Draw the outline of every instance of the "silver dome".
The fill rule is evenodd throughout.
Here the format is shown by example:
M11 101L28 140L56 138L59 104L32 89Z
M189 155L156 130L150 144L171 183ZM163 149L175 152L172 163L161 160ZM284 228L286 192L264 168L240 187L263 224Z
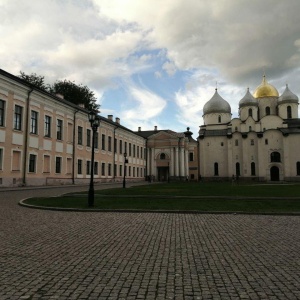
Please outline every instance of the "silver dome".
M249 106L258 106L258 101L253 97L249 91L249 88L248 88L246 93L244 97L239 101L239 105L240 107Z
M297 103L299 102L298 96L291 92L289 88L288 89L288 85L286 85L286 88L282 95L278 98L278 103L288 102Z
M225 100L218 94L217 89L216 89L215 93L211 99L204 105L203 110L203 114L218 113L231 113L231 108L228 102Z

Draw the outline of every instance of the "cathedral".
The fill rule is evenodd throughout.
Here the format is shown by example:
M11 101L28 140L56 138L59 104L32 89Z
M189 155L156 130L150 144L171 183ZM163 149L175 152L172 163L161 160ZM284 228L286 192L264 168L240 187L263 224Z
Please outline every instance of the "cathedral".
M276 88L267 82L264 75L262 82L256 89L252 95L248 89L245 95L239 102L239 118L232 118L230 104L220 96L217 90L213 96L203 107L203 113L204 125L200 126L198 141L199 145L198 151L200 164L199 176L211 179L228 179L233 177L250 180L265 181L297 181L300 177L300 128L300 119L298 119L298 109L299 99L287 86L280 97Z

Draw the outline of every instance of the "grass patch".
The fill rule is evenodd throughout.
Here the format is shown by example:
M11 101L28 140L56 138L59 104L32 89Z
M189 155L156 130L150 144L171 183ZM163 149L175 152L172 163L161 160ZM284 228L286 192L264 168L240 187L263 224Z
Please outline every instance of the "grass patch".
M299 192L300 185L241 185L233 186L228 183L204 183L199 184L189 183L171 183L169 184L154 184L124 189L113 189L97 191L95 195L95 209L126 209L155 210L174 210L214 212L240 212L263 213L283 213L300 212L300 199L289 199L286 197L297 197ZM35 198L27 199L25 203L35 205L48 207L77 208L84 209L88 208L87 201L87 193L83 194L81 193L62 197L42 198ZM254 199L236 199L239 197L258 197ZM275 199L268 199L263 197L279 197ZM209 200L208 196L217 196ZM182 196L178 199L176 196ZM191 196L195 198L188 198ZM226 199L221 197L228 197Z

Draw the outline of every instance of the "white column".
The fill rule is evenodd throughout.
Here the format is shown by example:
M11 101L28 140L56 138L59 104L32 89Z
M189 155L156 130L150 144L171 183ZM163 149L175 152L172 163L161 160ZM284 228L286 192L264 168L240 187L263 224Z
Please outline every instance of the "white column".
M170 148L170 164L169 166L170 176L174 176L174 148L172 148L174 147Z
M179 175L179 155L178 150L179 150L177 146L175 149L175 176L178 177Z
M154 156L155 152L154 154L155 149L153 147L151 150L151 175L152 175L156 176L155 167L155 158L154 160L155 154Z
M180 176L183 176L181 177L185 176L184 173L184 164L185 160L184 155L184 149L182 148L180 148Z
M185 150L185 168L186 176L189 176L189 159L188 161L189 157L188 158L189 151L187 150Z

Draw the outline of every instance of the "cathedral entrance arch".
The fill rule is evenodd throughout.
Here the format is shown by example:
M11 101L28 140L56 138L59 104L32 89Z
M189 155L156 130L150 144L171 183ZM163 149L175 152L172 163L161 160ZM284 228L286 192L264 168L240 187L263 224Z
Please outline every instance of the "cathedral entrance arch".
M271 181L279 181L280 178L279 173L279 168L276 166L272 166L270 170L270 175Z

